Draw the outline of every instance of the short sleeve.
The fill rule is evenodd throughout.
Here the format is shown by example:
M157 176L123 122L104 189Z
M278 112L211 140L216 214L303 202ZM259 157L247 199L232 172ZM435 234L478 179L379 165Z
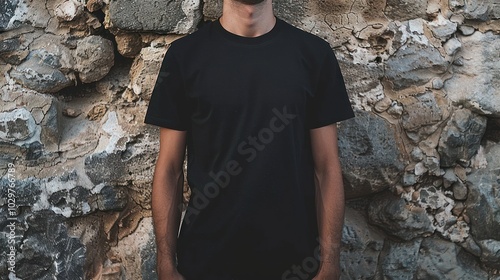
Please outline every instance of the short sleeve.
M182 77L180 72L180 68L171 46L164 57L152 94L145 117L145 123L176 130L184 131L188 129L189 119L189 111L187 99L183 85Z
M347 93L343 77L337 60L332 50L328 47L325 59L320 62L322 65L317 73L315 89L311 98L308 103L307 113L308 115L308 127L311 129L317 128L354 117L354 113L351 106Z

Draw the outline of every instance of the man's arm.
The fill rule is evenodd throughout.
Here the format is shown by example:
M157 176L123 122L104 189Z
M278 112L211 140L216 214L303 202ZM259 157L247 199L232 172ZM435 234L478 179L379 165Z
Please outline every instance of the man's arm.
M340 279L340 247L345 209L344 192L340 162L338 154L337 137L337 128L335 123L324 127L310 130L312 150L314 162L316 190L316 202L321 253L321 264L317 275L313 280L334 279Z
M157 269L159 280L178 280L185 279L177 272L176 265L176 245L181 215L181 211L179 206L182 202L183 184L184 177L182 169L185 151L186 132L164 128L160 128L160 147L153 178L152 201L152 212L157 248Z

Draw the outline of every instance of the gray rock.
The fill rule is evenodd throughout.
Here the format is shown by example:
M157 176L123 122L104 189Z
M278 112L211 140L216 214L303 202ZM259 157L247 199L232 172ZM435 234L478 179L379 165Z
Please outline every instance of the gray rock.
M57 68L47 64L38 56L33 56L15 68L10 73L11 77L15 79L15 80L28 88L41 92L53 93L58 91L73 84L73 81Z
M440 163L442 167L448 167L452 166L456 163L466 164L477 152L479 148L481 140L486 130L487 120L486 118L473 113L467 109L458 109L453 114L447 125L443 131L440 139L438 149L441 159Z
M440 18L436 24L436 22L432 22L428 24L428 25L432 32L435 37L440 39L443 41L447 39L456 32L458 24L449 20L442 18L442 16L439 16Z
M403 21L416 18L425 18L426 16L427 0L420 0L408 2L404 2L396 0L388 0L387 5L384 12L389 17L396 20Z
M339 64L341 68L343 74L347 90L350 95L354 96L359 93L366 93L380 85L380 79L383 79L384 73L382 65L372 65L357 64L347 60L339 60Z
M121 179L128 174L126 172L126 163L123 162L120 153L109 154L103 151L102 153L90 155L85 160L85 166L86 174L95 185L106 182L106 183L115 182ZM113 169L108 168L109 166L113 166Z
M381 191L398 182L402 175L404 167L403 156L396 141L394 129L388 122L372 113L363 111L356 111L356 118L342 122L339 127L339 154L341 159L345 181L346 197L354 197L361 196ZM385 151L382 155L377 151Z
M498 156L500 152L500 145L497 144L490 147L486 147L486 157L488 164L486 168L474 170L467 178L469 190L468 197L466 201L467 206L466 210L469 217L472 236L477 240L483 240L492 239L499 240L500 226L500 160Z
M451 7L455 12L463 12L467 19L471 19L485 21L500 18L500 7L496 0L468 0L466 1L450 1Z
M462 48L457 55L460 55L463 66L454 68L455 73L452 78L445 82L445 90L451 100L457 104L461 104L470 109L483 115L489 115L493 117L500 117L500 96L497 91L500 87L500 65L494 57L498 57L498 51L500 48L500 36L496 35L491 32L484 33L476 32L472 36L461 37L462 44Z
M404 112L402 116L402 124L405 129L409 131L415 131L419 129L424 126L433 125L439 123L443 117L443 113L441 109L438 105L435 98L434 94L430 91L428 91L408 98L404 105Z
M2 53L15 51L16 50L20 48L21 44L20 39L18 38L10 38L8 39L7 39L0 41L0 54Z
M437 49L429 45L425 45L418 43L410 43L402 47L387 60L386 67L386 77L390 79L393 82L395 89L402 89L417 85L422 85L426 83L438 74L442 74L447 71L448 63L443 57Z
M431 221L423 208L409 206L404 199L397 197L389 193L388 193L377 196L371 203L368 211L370 223L377 225L389 234L400 238L404 240L410 240L420 236L433 233L434 229Z
M79 73L79 77L82 82L87 83L98 81L107 75L114 63L114 50L113 43L109 40L99 36L89 36L79 41L76 50L76 56L77 70Z
M464 36L468 36L472 35L475 31L475 28L471 26L466 25L462 25L458 27L458 28Z
M455 55L457 51L459 51L460 50L462 46L460 41L459 40L455 38L451 38L444 44L444 48L447 54L451 56Z
M158 278L156 268L156 248L155 237L152 230L148 236L148 240L145 247L144 246L140 252L141 256L141 269L142 279L154 280Z
M459 247L453 243L437 238L427 238L422 241L417 266L417 271L415 279L437 280L448 279L458 279L477 280L488 279L488 274L480 269L474 258L465 252Z
M120 187L105 186L97 195L97 208L102 211L107 211L114 210L116 211L124 209L128 202L128 197L127 193L125 189Z
M458 200L465 200L467 197L468 190L465 184L464 184L460 181L458 181L452 184L453 194L454 198Z
M487 264L487 265L496 269L500 269L500 240L497 240L489 239L487 240L483 240L478 242L478 244L481 249L481 257L480 257L482 262Z
M419 256L419 250L423 239L415 239L414 241L402 243L388 240L385 243L384 249L380 256L381 263L379 264L382 273L386 279L414 279L417 267L415 264L418 260Z
M193 32L201 19L200 0L150 0L145 2L137 0L125 1L111 0L109 4L109 9L108 14L112 27L124 30L135 31L149 31L161 33L172 33L185 34Z
M8 142L12 142L28 140L36 134L39 127L35 122L31 113L25 108L19 108L8 112L4 112L0 113L0 141Z
M443 80L439 78L435 78L434 80L433 78L432 85L433 89L437 89L438 90L443 88L444 86L444 82Z
M382 250L384 243L384 235L374 228L367 224L366 218L357 211L348 207L346 210L344 227L342 233L342 242L341 261L342 279L372 279L376 274L380 251Z
M0 31L5 31L7 28L11 19L14 15L18 5L19 0L1 0L0 11Z
M26 221L29 226L30 234L23 239L21 249L19 253L19 258L16 264L17 272L17 276L22 279L83 279L84 275L85 252L85 248L77 238L68 236L67 229L63 222L63 218L59 215L55 215L50 211L44 211L28 216Z

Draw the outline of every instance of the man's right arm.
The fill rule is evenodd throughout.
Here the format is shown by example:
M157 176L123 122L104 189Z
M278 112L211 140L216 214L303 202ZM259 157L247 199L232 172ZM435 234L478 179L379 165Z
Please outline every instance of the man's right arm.
M186 132L164 128L160 128L160 148L154 172L152 195L152 212L157 248L157 271L159 280L183 280L184 278L177 272L176 263L176 251L177 237L180 224L181 214L181 210L179 206L182 202L183 186L183 163L185 152Z

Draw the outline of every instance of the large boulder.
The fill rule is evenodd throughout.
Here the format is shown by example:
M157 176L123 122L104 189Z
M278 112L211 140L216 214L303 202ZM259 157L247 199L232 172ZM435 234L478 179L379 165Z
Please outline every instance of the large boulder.
M438 49L427 43L416 42L412 40L402 47L387 60L386 67L386 76L393 84L396 90L422 85L430 81L434 77L446 72L448 68L448 63L439 51Z
M201 19L200 0L150 0L146 1L134 0L125 1L115 0L111 0L109 4L108 14L110 27L131 31L149 31L161 33L170 33L185 34L193 32Z
M472 279L476 280L484 279L488 279L488 275L485 271L481 270L475 259L454 243L436 238L427 238L422 241L419 253L419 258L417 264L417 271L415 276L409 279Z
M347 197L352 198L382 191L398 183L404 168L403 152L399 149L399 144L396 139L395 129L390 123L370 112L356 111L356 117L352 119L342 122L339 127L339 153L342 165L344 176L344 183Z
M345 216L345 222L342 234L341 268L342 272L342 279L370 279L376 275L377 268L380 252L384 245L384 235L375 228L368 224L365 217L358 211L347 206Z
M485 132L487 123L486 117L475 114L467 109L458 109L453 114L446 127L442 132L438 148L441 160L441 166L446 167L450 167L457 163L461 164L466 166L471 157L475 155L479 148L481 140Z
M498 155L500 152L500 144L486 146L485 150L487 166L484 168L473 170L467 178L469 193L466 202L466 212L470 219L471 233L475 240L481 240L492 239L500 241L500 184L499 180L500 176L500 159Z
M409 240L426 235L432 234L435 231L431 221L424 208L409 205L405 200L390 193L386 193L376 197L371 203L368 211L370 223L377 225L387 232L389 234L404 240Z
M445 82L445 89L452 101L458 104L462 104L468 108L483 115L489 115L495 117L500 117L500 96L497 91L500 87L500 65L497 59L491 59L498 56L498 51L500 48L500 37L491 32L484 33L476 32L470 36L459 37L462 42L462 50L458 52L464 66L454 66L454 73L453 77Z
M99 36L89 36L79 40L75 53L76 59L76 69L79 73L79 77L82 82L87 83L98 81L107 75L114 63L114 48L113 43L109 40Z

